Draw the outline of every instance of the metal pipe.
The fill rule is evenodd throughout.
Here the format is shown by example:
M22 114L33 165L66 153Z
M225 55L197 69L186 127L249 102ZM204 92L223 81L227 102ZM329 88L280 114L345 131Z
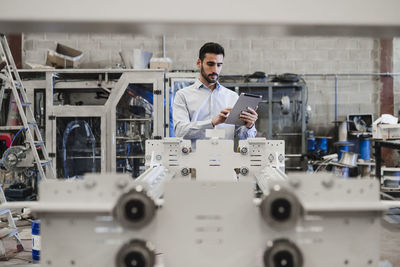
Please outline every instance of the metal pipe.
M301 167L294 167L289 166L285 167L286 169L287 170L303 170L303 168Z
M272 139L272 135L273 133L272 128L273 126L272 121L273 123L272 110L272 104L269 104L268 109L268 138L271 139ZM272 86L269 86L268 89L268 101L270 101L272 102L273 95L273 91Z
M336 122L338 118L338 114L336 113L338 113L337 108L338 110L338 98L337 100L338 96L338 76L335 76L335 114L334 121Z
M299 158L303 156L302 154L285 154L285 157L288 158Z
M163 51L163 58L167 57L166 56L166 37L165 33L162 37L162 41Z
M318 76L326 77L331 76L329 77L340 76L400 76L400 73L397 73L388 72L384 73L309 73L299 74L299 76L306 77L320 77ZM233 78L245 78L248 76L242 75L228 75L224 76L224 75L220 77ZM272 77L277 75L275 74L266 74L267 78L268 76Z
M327 74L319 73L300 74L298 75L301 76L307 77L329 76L335 77L338 76L399 76L400 74L400 73L392 73L386 72L388 73L325 73Z
M306 105L308 101L308 89L304 82L304 84L300 86L302 87L301 88L301 126L302 130L301 143L301 153L304 154L306 153L306 138L305 134L306 130ZM306 98L306 94L305 96L306 91L307 89L307 101Z
M137 178L136 181L140 182L144 182L147 183L149 188L147 193L154 199L158 199L164 192L164 183L172 179L172 178L175 174L171 172L168 172L168 169L161 165L160 165L153 168L150 168Z
M298 136L303 134L301 133L277 133L273 134L273 136Z

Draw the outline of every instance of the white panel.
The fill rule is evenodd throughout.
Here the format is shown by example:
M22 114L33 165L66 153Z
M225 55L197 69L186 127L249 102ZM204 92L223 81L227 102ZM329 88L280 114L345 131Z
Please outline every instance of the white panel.
M312 0L293 1L289 0L276 1L272 0L254 0L250 2L239 0L224 0L218 1L204 0L194 6L187 1L179 0L161 1L141 1L117 0L113 1L101 0L88 0L84 1L72 0L66 4L62 1L42 0L31 1L21 0L2 1L2 7L0 11L0 31L4 32L53 31L73 32L80 31L105 32L158 33L182 31L191 32L200 30L204 33L261 32L267 32L274 35L282 35L305 34L312 35L329 34L346 35L350 34L367 35L400 35L400 18L398 14L400 4L399 0L339 0L335 1L325 0L316 1Z

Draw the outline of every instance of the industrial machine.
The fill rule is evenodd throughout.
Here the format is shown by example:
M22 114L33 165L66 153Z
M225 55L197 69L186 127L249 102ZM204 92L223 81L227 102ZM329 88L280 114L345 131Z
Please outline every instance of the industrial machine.
M379 200L379 182L370 179L356 180L338 179L327 174L309 175L284 175L284 141L257 138L240 141L237 151L233 151L233 141L219 138L220 132L208 133L209 140L198 140L196 152L191 150L190 141L174 138L146 141L146 171L135 180L124 174L114 174L88 175L83 179L71 181L52 180L41 183L40 202L18 204L30 207L41 220L41 266L97 266L136 267L167 266L182 267L186 266L251 267L296 267L379 266L379 256L380 218L387 205Z
M75 69L55 70L46 70L23 70L19 71L34 111L38 126L43 136L58 178L73 178L80 177L85 173L125 172L130 173L132 177L138 177L144 170L144 154L145 140L152 138L162 138L165 134L164 101L164 70L123 70L119 69L97 70L79 70ZM7 97L5 103L12 101Z

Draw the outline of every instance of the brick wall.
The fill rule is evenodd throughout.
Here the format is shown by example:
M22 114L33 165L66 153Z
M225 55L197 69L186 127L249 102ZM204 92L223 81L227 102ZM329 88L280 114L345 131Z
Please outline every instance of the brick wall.
M173 61L173 69L190 70L197 69L195 64L200 46L208 41L215 41L220 43L225 47L226 55L224 62L223 74L245 74L261 71L268 73L277 73L290 72L303 74L310 73L374 73L379 72L379 41L373 38L297 37L276 38L260 36L233 37L215 36L202 37L194 35L175 35L166 37L166 53ZM84 51L85 55L81 68L110 68L121 62L118 52L122 50L129 50L137 48L152 52L155 57L162 57L162 36L141 36L126 34L73 34L61 33L53 34L24 34L24 45L23 62L30 62L44 64L46 49L55 49L55 42L59 42ZM378 114L379 96L379 80L371 77L355 77L348 76L339 78L338 86L338 118L343 120L348 113L373 113L376 118ZM321 77L306 78L309 89L309 103L314 111L310 127L317 130L318 134L323 134L332 127L331 123L334 119L334 77ZM395 101L399 102L400 90L397 85ZM398 41L396 46L400 49Z

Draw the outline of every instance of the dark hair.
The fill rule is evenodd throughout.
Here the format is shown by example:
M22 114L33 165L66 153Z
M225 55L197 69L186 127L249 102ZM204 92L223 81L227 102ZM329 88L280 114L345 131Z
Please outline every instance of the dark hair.
M205 54L207 53L211 53L216 54L218 55L221 54L224 56L225 56L224 51L224 49L220 44L212 42L207 42L209 43L205 43L200 49L199 54L199 58L201 61L205 58Z

